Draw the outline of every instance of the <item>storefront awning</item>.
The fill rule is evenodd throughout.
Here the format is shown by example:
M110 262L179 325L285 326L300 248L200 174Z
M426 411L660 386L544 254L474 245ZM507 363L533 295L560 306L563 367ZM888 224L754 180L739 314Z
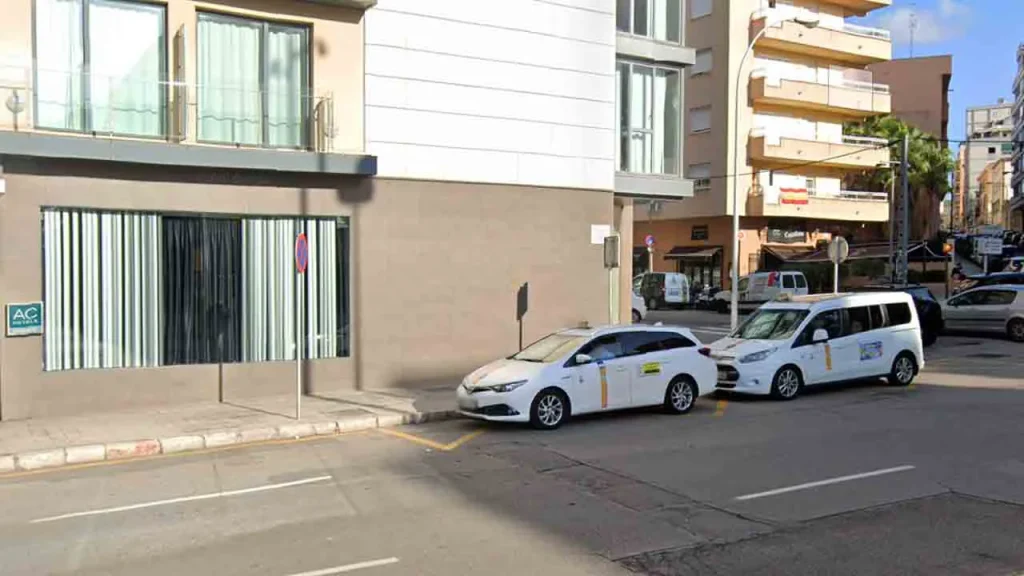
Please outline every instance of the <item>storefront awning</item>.
M849 254L847 261L878 259L887 260L890 254L889 243L874 243L857 245L851 244L849 248ZM910 244L908 248L908 260L913 262L930 261L945 261L945 257L932 251L925 242L918 241ZM779 257L789 264L830 262L827 247L801 255L796 255L788 257ZM771 247L773 253L777 248Z
M791 246L763 245L761 249L782 261L787 262L795 258L803 257L815 252L815 248L810 246Z
M690 247L676 246L663 257L669 259L694 260L711 260L721 252L721 247Z

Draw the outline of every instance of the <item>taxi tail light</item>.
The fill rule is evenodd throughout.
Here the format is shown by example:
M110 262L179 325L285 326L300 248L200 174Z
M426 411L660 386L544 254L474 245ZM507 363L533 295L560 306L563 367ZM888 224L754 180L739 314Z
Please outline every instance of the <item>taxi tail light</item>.
M699 353L707 357L710 357L710 353L711 351L709 347L703 347L699 349Z

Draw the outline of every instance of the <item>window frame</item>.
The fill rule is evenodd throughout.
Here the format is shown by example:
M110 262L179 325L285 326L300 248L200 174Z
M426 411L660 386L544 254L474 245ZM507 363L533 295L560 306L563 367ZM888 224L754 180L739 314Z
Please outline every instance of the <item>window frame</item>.
M297 150L310 150L312 146L312 108L310 104L312 83L312 26L306 23L277 21L221 12L215 10L197 9L195 17L195 49L198 55L202 36L199 32L199 24L202 19L231 23L243 23L260 26L259 58L260 62L259 79L260 105L261 109L260 122L260 142L255 145L201 138L200 112L202 107L201 90L196 90L195 100L196 130L196 141L203 144L222 145L235 145L245 148ZM302 89L308 92L299 95L302 108L299 147L280 146L269 145L270 135L268 93L267 85L269 76L268 40L272 29L293 31L301 29L303 36ZM194 72L196 78L200 78L200 60L197 55Z
M702 48L695 51L695 57L694 64L689 69L689 77L695 77L702 76L711 74L713 67L713 48ZM701 66L701 55L707 55L707 60L706 67Z
M689 12L690 12L689 17L690 20L697 20L709 16L713 14L713 10L714 0L707 0L707 11L702 13L698 14L694 12L694 7L696 6L696 2L692 0L687 1Z
M712 109L712 105L703 105L701 106L696 106L688 108L687 120L687 124L689 127L689 134L703 134L710 133L712 129L712 116L711 118ZM706 128L696 129L693 125L693 113L697 111L703 111L707 110L708 125Z
M679 20L677 24L676 33L679 39L675 40L668 39L668 27L666 27L666 39L660 39L656 38L653 31L659 21L654 9L658 0L639 0L646 3L648 16L646 24L649 34L636 33L636 4L638 0L619 0L616 4L616 32L638 38L646 39L654 42L682 46L686 30L683 13L688 3L684 0L679 0ZM618 15L619 3L623 1L628 4L628 30L619 29L619 20ZM667 11L660 16L668 21ZM663 3L667 7L667 0Z
M683 119L684 70L680 67L669 66L633 60L626 58L616 57L616 74L620 76L616 98L622 99L624 94L628 100L616 102L616 154L615 165L617 173L644 176L683 178L683 154L685 134L682 129ZM659 121L653 112L656 92L652 89L645 104L645 110L650 110L651 128L636 128L632 124L629 112L633 103L629 98L633 96L632 84L635 66L650 69L652 73L652 79L656 78L658 70L662 70L675 73L678 79L678 94L675 102L679 115L678 121L680 125L676 127L677 140L674 155L677 172L657 171L644 172L628 169L632 160L628 153L629 145L624 149L621 143L624 136L627 142L631 142L634 134L648 135L653 138L659 133ZM663 133L667 126L662 119L660 129ZM671 104L666 97L666 109ZM624 72L620 72L621 67L625 67ZM648 159L653 163L654 157Z
M37 113L39 92L34 88L39 86L38 73L38 23L36 19L38 0L32 0L32 39L31 43L32 57L32 125L34 129L67 134L87 134L95 131L92 125L90 69L91 63L89 20L90 7L94 0L81 0L82 4L79 16L79 23L82 39L82 68L79 73L81 85L81 101L78 105L82 129L39 126ZM162 18L157 45L158 45L160 78L160 98L159 129L156 135L125 132L108 132L113 136L147 140L167 140L170 134L169 70L170 66L168 48L168 4L150 0L103 0L109 3L125 5L143 5L160 10Z

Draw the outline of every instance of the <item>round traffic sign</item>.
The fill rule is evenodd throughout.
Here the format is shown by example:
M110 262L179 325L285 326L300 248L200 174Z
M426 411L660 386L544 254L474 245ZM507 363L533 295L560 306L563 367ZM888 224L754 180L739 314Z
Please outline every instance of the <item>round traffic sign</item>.
M651 247L654 245L655 241L654 235L648 234L645 237L644 242L646 246Z
M305 233L300 233L296 239L295 248L295 255L296 267L299 274L305 273L308 263L308 242Z
M845 238L838 236L832 239L828 246L828 254L831 261L836 264L844 262L849 257L849 245Z

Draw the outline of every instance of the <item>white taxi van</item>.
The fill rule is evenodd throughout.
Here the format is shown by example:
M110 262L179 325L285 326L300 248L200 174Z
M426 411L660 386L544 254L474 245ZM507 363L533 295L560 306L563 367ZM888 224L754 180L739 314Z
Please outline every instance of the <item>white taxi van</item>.
M706 352L717 362L717 389L756 394L768 394L781 399L793 399L807 385L883 377L896 385L909 385L924 364L922 337L916 310L910 295L902 292L782 296L764 305L748 318L729 336L715 342Z
M691 410L697 398L714 391L717 371L714 362L701 353L702 345L689 329L654 325L650 326L622 326L565 330L551 334L528 346L518 353L480 368L466 377L457 389L457 401L460 412L470 417L494 421L529 422L541 429L557 428L573 415L652 405L664 405L670 412L685 413Z

